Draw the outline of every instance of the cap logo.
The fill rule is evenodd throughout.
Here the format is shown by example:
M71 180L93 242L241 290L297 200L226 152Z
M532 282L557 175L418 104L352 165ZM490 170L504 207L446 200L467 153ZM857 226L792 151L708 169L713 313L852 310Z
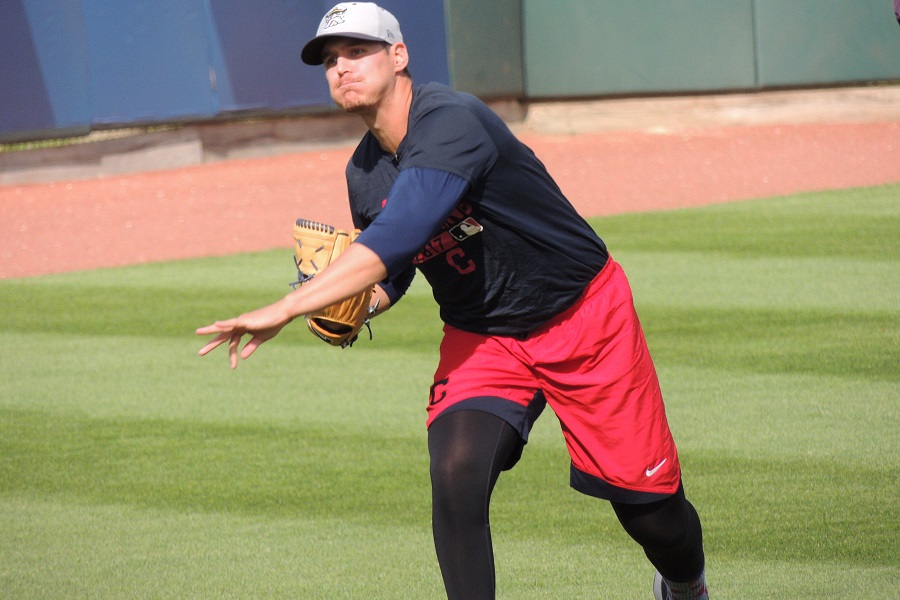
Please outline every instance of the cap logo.
M336 6L324 16L325 24L323 29L327 29L344 23L344 18L347 8Z

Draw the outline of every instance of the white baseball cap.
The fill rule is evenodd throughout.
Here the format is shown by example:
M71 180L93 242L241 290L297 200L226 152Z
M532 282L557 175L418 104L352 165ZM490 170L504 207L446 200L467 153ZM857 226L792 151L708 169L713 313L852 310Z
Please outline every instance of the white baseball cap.
M306 44L301 52L301 58L304 63L311 65L322 65L321 54L323 46L329 37L348 37L374 41L382 41L392 45L403 41L398 21L391 13L371 2L344 2L336 5L324 16L319 26L315 37Z

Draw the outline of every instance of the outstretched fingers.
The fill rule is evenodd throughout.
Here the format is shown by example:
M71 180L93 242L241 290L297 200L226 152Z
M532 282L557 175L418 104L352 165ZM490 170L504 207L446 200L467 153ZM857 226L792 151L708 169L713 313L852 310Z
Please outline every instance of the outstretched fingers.
M227 341L229 359L232 368L236 368L239 360L248 358L260 345L276 336L291 319L281 305L273 304L228 320L218 321L210 325L196 329L196 335L216 335L198 352L202 357ZM244 347L240 348L241 340L244 335L250 335L250 339Z
M230 365L232 369L237 368L239 359L246 359L255 352L257 348L272 336L255 335L240 349L241 338L248 332L242 328L238 328L232 321L222 321L196 330L196 335L206 335L217 333L216 337L211 340L200 349L199 355L204 356L227 342Z
M199 356L204 356L217 347L226 341L230 339L231 335L230 331L225 333L221 333L201 348L199 352ZM207 335L204 333L200 333L198 329L198 335Z
M237 368L238 362L238 351L241 339L243 334L240 332L235 332L230 337L229 346L228 348L230 365L232 369Z
M242 359L246 359L250 357L256 350L260 345L269 339L269 338L258 335L254 335L244 346L240 354Z
M243 330L238 328L233 319L228 321L218 321L213 324L199 328L194 332L198 335L218 334L200 349L199 355L204 356L224 343L229 342L229 353L231 360L232 368L236 368L237 354L237 347L244 332Z
M215 333L222 334L227 334L229 337L237 328L237 319L230 319L223 321L217 321L212 324L202 327L196 329L195 332L198 335L207 335Z

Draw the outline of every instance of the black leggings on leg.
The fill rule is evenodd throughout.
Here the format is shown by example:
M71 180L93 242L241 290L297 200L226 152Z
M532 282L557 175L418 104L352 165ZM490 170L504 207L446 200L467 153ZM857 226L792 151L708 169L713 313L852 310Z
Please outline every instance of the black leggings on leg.
M697 512L686 498L682 486L677 493L665 499L647 504L632 504L612 503L616 515L628 534L641 545L648 559L666 579L676 582L686 582L695 580L704 570L704 558L701 523Z
M489 518L490 498L500 472L512 466L521 454L523 443L516 430L499 417L485 412L463 410L445 414L432 423L428 433L433 504L432 521L437 556L449 600L493 600L495 593L494 567ZM673 496L648 504L612 503L616 515L628 534L640 545L651 562L667 580L678 582L693 581L704 569L701 523L696 512L680 488Z
M501 471L512 466L520 455L523 443L517 431L499 417L485 412L462 410L443 415L433 422L428 433L433 506L432 523L437 556L449 600L492 600L495 596L494 564L489 519L489 503L492 492Z

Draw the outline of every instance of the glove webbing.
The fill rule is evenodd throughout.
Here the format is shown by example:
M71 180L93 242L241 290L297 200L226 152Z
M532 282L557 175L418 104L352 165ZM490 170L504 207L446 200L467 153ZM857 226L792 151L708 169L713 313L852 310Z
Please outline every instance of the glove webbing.
M335 227L331 225L306 219L297 219L295 224L301 227L318 231L333 235L335 232ZM294 289L313 278L315 273L306 274L301 269L295 257L294 261L298 276L297 281L288 284ZM311 264L316 271L321 270L315 262L310 259ZM313 252L318 252L325 248L324 244L318 248Z

